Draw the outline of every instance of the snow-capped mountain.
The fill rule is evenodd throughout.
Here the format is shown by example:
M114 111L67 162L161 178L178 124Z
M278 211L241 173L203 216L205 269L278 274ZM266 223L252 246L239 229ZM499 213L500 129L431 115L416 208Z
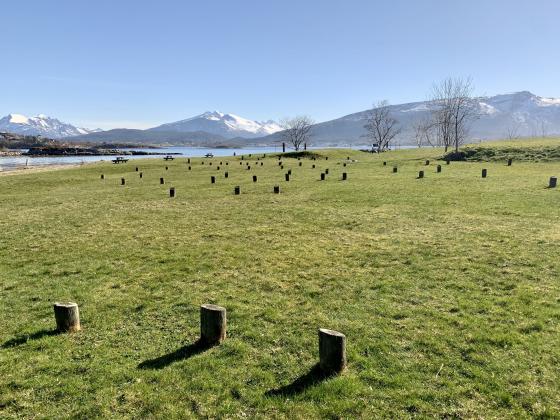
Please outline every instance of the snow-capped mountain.
M6 132L23 135L39 135L50 138L62 138L72 136L83 135L99 131L101 130L90 130L83 128L76 127L70 124L62 122L56 118L52 118L42 114L33 117L29 117L18 114L11 114L0 119L0 132Z
M490 97L480 97L476 99L478 106L478 118L472 124L470 131L470 137L474 139L496 139L512 137L555 135L560 134L560 99L541 97L525 91L515 93L498 95ZM311 132L313 145L335 145L364 144L368 142L364 126L369 111L362 111L336 119L314 125ZM390 113L399 123L402 129L398 139L400 144L415 144L414 129L415 123L429 117L433 104L428 101L424 101L390 106ZM280 141L279 134L275 134L257 140L272 143Z
M228 138L242 137L247 138L261 137L283 130L278 124L271 120L262 122L251 120L232 114L226 114L216 111L211 112L206 112L200 115L180 121L164 124L148 130L151 131L182 132L191 132L202 131Z

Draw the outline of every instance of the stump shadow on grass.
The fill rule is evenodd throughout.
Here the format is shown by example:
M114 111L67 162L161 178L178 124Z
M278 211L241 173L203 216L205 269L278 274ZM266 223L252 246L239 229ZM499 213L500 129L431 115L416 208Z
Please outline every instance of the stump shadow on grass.
M143 361L138 366L139 369L162 369L171 364L183 360L185 360L198 354L200 354L213 347L199 340L192 344L184 346L170 353L156 358Z
M320 368L319 364L315 364L305 375L301 376L289 384L279 388L270 390L265 393L266 396L271 397L276 397L280 396L287 397L299 394L311 387L319 384L329 378L335 376L326 373Z
M7 341L0 346L1 349L16 347L26 343L29 341L37 340L48 336L52 336L60 334L60 332L56 330L48 330L44 329L46 330L41 330L31 334L28 334L16 337Z

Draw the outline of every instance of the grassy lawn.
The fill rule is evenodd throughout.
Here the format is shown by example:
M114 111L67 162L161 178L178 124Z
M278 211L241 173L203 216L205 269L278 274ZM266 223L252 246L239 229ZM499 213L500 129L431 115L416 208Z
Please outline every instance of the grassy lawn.
M0 418L131 417L372 418L376 417L559 418L560 408L560 188L547 190L549 176L560 176L560 161L515 161L509 168L504 161L439 163L440 149L391 151L380 156L345 150L320 151L329 160L285 159L283 171L273 156L257 167L252 156L250 172L234 158L192 159L191 172L184 157L168 163L155 158L118 165L99 163L71 169L0 176ZM347 335L348 370L340 376L320 381L313 374L318 358L318 327L335 329ZM205 351L192 351L199 334L199 305L212 302L228 309L228 338L222 345ZM83 331L73 334L54 334L53 301L70 300L80 304ZM325 181L318 180L323 168L331 170ZM170 200L167 190L175 186L178 195ZM285 170L292 169L292 180L284 181ZM481 168L488 168L488 178L481 179ZM425 179L415 179L419 170L425 170ZM235 185L241 186L241 195L232 195ZM280 185L281 194L272 194L273 185ZM340 181L342 171L348 172L348 181ZM347 156L356 161L342 168ZM135 165L144 173L140 180Z

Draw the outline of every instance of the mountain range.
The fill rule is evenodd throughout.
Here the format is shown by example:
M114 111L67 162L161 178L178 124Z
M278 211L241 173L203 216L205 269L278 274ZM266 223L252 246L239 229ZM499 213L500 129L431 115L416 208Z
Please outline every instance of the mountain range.
M281 141L281 126L272 120L262 122L250 120L236 115L212 111L190 118L143 130L131 129L117 129L105 131L80 128L43 115L30 118L15 113L0 119L0 132L10 132L18 134L41 135L53 138L68 138L74 141L103 142L124 142L154 144L171 144L197 146L241 146L270 145ZM560 134L560 99L541 97L526 91L521 92L476 98L479 118L473 122L470 132L472 139L492 139L512 137L555 135ZM364 127L369 110L365 110L336 119L315 124L311 131L311 144L318 146L362 145L368 143ZM414 144L414 124L428 117L434 104L428 101L390 105L390 114L399 121L402 131L397 140L400 144Z

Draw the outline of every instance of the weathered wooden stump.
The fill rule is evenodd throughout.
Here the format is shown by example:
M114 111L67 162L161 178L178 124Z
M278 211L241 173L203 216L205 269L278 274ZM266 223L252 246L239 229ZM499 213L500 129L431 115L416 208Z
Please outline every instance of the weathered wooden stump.
M237 185L234 189L234 193L235 195L239 195L240 193L240 187L238 186Z
M324 181L325 179L325 173L321 173L320 178L321 181Z
M139 170L138 166L137 168L136 166L135 171L138 172Z
M446 165L450 165L450 160L446 160Z
M436 172L439 173L441 173L442 168L441 165L438 164L436 168Z
M191 170L191 166L188 166L188 170L190 171Z
M242 154L241 159L242 160L244 160L244 156Z
M191 162L190 158L188 158L187 161L188 164L192 163Z
M557 177L550 177L549 182L549 188L556 188L557 184Z
M170 198L174 198L175 196L175 188L173 187L171 187L169 191L169 194Z
M273 191L275 194L279 194L280 192L280 187L278 186L274 186Z
M427 161L426 159L425 164L427 167L430 163L430 161L428 160Z
M220 170L220 166L217 166L217 170Z
M512 164L512 158L509 158L507 162L507 166L511 166Z
M168 166L167 167L166 165L165 170L168 170Z
M105 178L103 173L102 175L101 173L100 179L104 180L103 179Z
M298 164L298 166L300 166L301 168L302 164L302 163L301 160Z
M324 160L328 160L328 156L324 158L326 159Z
M243 162L240 162L240 165L243 165Z
M315 169L316 165L314 163L312 166L312 169Z
M247 166L247 170L251 170L251 166Z
M139 178L142 179L143 178L143 174L141 171L139 174Z
M343 163L343 166L346 167L347 165L347 163Z
M229 175L227 171L225 172L224 173L224 177L227 178L229 177Z
M125 181L126 183L125 179L126 178L121 178L121 185L125 185Z
M54 305L54 311L57 331L62 332L75 332L81 330L79 311L78 304L71 302L56 302Z
M342 373L346 367L346 339L345 335L339 332L327 329L319 328L319 355L320 359L319 364L321 371L329 375Z
M260 166L263 166L263 162L260 162Z
M279 160L278 165L281 166L282 164L281 160L280 162Z
M211 176L211 184L215 184L215 180L216 180L215 176Z
M209 162L209 166L212 166L212 162Z
M398 168L396 167L397 166L393 167L393 173L397 173L398 172Z
M420 179L424 177L424 171L419 171L418 175L418 179Z
M254 183L258 182L257 181L257 176L255 175L254 174L252 178Z
M165 182L163 177L161 178L160 179L160 185L163 185Z
M329 169L327 169L329 168L325 169L325 174L329 174Z
M292 171L290 168L287 173L289 173L287 174L291 176L292 172Z
M482 178L486 178L487 176L487 169L482 169L482 175L481 173Z
M228 166L229 164L229 162L226 162L225 165Z
M342 174L342 178L343 182L345 180L347 180L347 174L348 173L344 172Z
M226 316L226 309L217 305L209 304L205 304L200 306L200 323L201 333L200 340L203 344L211 346L217 345L224 341L226 337L226 327L227 323Z
M288 181L290 180L290 176L287 172L285 175L285 181L289 182Z
M385 160L383 163L383 166L386 166L387 164L387 163Z

